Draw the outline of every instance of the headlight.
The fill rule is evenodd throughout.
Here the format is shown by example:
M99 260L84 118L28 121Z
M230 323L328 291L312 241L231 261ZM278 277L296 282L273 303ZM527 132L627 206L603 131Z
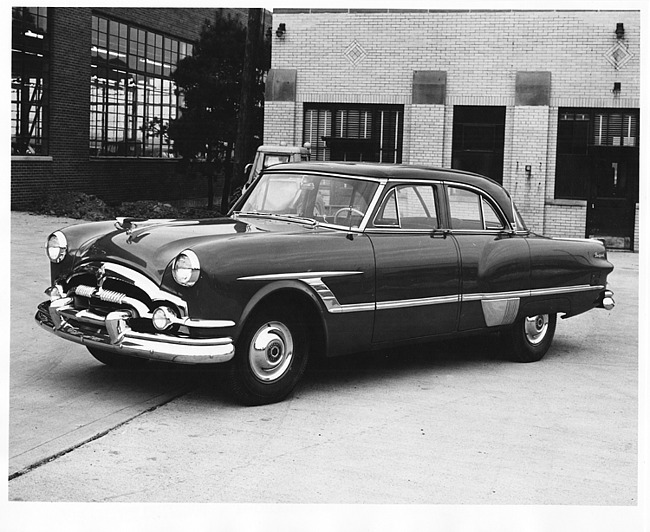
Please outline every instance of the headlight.
M48 239L46 247L47 254L50 260L55 263L61 262L66 256L68 247L67 240L64 234L59 231L55 231Z
M172 274L175 281L182 286L194 286L200 275L200 263L198 258L194 252L190 250L185 250L176 257L172 266Z

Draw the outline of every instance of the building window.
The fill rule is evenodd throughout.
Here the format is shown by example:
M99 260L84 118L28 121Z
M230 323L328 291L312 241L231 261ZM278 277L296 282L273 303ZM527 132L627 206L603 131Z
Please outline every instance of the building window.
M312 157L317 160L336 160L398 163L402 162L403 106L395 105L382 106L378 105L314 104L306 104L304 112L303 141L311 144Z
M11 95L11 155L47 155L47 145L45 121L48 117L46 112L48 48L47 8L27 7L12 7L12 72Z
M173 146L167 134L167 129L171 120L177 118L181 102L171 78L171 74L179 61L192 53L193 45L134 26L97 16L92 16L92 65L90 116L90 156L152 157L174 157Z
M493 106L454 106L452 157L452 168L473 172L490 177L501 184L503 180L503 170L505 135L505 126L506 108Z
M555 197L559 199L574 199L585 200L590 196L593 179L599 172L599 165L624 164L629 160L638 159L639 135L639 112L636 108L632 110L614 109L588 109L560 108L558 116L558 126Z

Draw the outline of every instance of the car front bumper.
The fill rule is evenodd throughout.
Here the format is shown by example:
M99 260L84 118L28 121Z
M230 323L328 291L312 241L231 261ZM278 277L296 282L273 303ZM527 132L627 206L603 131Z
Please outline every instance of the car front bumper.
M41 327L62 338L81 344L119 354L152 360L186 364L210 364L226 362L233 357L235 351L232 338L228 337L208 338L195 338L138 332L131 329L128 324L129 314L118 311L102 316L83 310L75 310L71 304L71 298L63 298L53 301L45 301L39 305L35 318Z

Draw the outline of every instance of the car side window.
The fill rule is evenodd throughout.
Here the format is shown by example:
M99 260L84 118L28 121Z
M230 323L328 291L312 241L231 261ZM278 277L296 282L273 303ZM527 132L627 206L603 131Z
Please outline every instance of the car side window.
M374 226L385 227L394 227L404 229L422 229L431 230L439 227L436 210L434 188L430 185L402 185L394 188L388 193L383 202L374 221Z
M500 230L504 228L504 224L494 208L482 195L472 191L455 187L448 187L449 206L452 229L471 230Z
M483 211L484 219L485 229L490 230L501 230L505 228L504 223L498 215L491 203L484 198L482 198Z

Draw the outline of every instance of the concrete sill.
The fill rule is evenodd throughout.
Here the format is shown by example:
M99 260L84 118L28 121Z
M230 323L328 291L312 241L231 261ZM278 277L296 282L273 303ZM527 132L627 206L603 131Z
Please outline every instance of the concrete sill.
M550 200L546 200L545 204L548 205L565 206L586 208L587 204L587 200L581 200L559 199L554 199Z
M49 162L53 161L53 156L32 156L26 155L28 156L11 156L11 162L22 162L26 161L43 162Z

